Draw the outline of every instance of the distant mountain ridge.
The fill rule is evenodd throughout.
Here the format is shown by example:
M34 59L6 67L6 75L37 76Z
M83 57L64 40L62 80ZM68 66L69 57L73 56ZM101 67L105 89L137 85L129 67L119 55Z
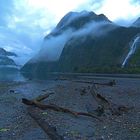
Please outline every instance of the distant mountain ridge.
M97 22L104 21L112 23L111 22L105 15L102 14L98 15L97 15L93 12L81 11L83 12L70 12L65 15L60 21L57 25L56 28L54 28L50 34L45 37L46 38L47 38L53 35L54 36L59 35L63 32L69 29L70 28L74 30L77 30L81 28L87 24L88 23L92 21Z
M70 12L63 17L57 25L56 28L67 28L69 27L77 29L81 28L83 26L89 22L93 20L98 22L100 21L104 21L111 22L106 16L102 14L98 15L97 15L93 12L81 11L83 12L78 13L80 12Z
M140 27L140 17L131 25L135 27Z
M0 48L0 68L6 67L10 68L9 67L11 68L14 67L15 69L16 65L16 64L12 58L9 57L17 57L17 55L15 53L4 50L6 49Z
M85 12L71 12L67 14L60 21L55 28L50 34L45 37L43 46L37 55L33 58L27 63L23 66L22 71L40 75L40 74L48 72L88 72L111 71L113 68L121 70L121 66L130 49L132 43L134 39L140 32L140 28L132 27L122 27L116 24L111 21L103 14L97 15L93 12L89 12L83 11ZM136 62L130 61L134 63L127 63L127 67L132 66L139 67L140 65L136 65L135 66ZM54 59L53 58L57 55L59 56ZM137 55L140 56L140 53ZM134 57L132 56L131 60ZM135 60L138 61L140 60Z
M0 55L7 56L13 56L17 57L17 55L15 53L6 51L5 49L1 48L0 49Z

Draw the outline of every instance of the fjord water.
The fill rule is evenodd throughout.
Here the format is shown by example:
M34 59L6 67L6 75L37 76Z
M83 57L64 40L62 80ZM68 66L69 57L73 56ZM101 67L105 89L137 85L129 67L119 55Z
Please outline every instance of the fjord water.
M25 81L26 80L22 74L18 71L8 71L1 69L0 70L0 82L5 81L9 82L10 81Z
M127 63L129 59L135 52L138 46L138 44L136 43L140 42L140 36L137 36L134 40L134 41L130 47L130 49L127 55L122 64L122 68L124 68L124 67Z

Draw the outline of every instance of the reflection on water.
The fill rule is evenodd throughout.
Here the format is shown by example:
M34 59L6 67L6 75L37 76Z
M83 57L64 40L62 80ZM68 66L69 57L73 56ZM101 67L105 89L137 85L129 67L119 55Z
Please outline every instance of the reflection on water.
M1 71L0 69L0 81L25 81L26 80L23 76L19 71L13 71L15 72L11 71L13 72Z

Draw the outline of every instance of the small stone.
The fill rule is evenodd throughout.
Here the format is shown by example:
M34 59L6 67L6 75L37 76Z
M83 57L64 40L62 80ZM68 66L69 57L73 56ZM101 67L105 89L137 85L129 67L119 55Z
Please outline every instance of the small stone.
M101 139L103 140L104 138L104 136L101 136Z
M15 133L12 133L13 136L15 136Z

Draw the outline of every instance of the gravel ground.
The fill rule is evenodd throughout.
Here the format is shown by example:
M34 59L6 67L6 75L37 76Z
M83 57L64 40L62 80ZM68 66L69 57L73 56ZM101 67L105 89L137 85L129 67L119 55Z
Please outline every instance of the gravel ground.
M64 107L71 109L75 111L80 111L87 112L87 108L97 109L97 104L88 91L90 84L73 82L69 80L49 80L47 81L37 81L15 82L10 83L6 82L1 82L0 85L0 140L43 140L49 139L47 135L44 132L28 114L27 111L27 107L21 103L21 98L27 98L32 99L39 95L51 90L55 91L55 94L51 95L44 103L53 103L58 105ZM116 78L117 84L113 87L101 86L97 86L100 93L109 100L117 104L124 105L130 107L135 107L131 110L129 112L125 113L120 116L114 116L110 115L102 116L103 122L93 118L83 116L75 117L70 114L52 111L53 110L46 110L41 113L43 119L47 121L50 125L54 126L59 134L64 137L65 140L140 140L140 79L126 79ZM106 78L95 78L95 81L100 82L105 82L109 80ZM87 88L86 92L82 92L83 88Z

